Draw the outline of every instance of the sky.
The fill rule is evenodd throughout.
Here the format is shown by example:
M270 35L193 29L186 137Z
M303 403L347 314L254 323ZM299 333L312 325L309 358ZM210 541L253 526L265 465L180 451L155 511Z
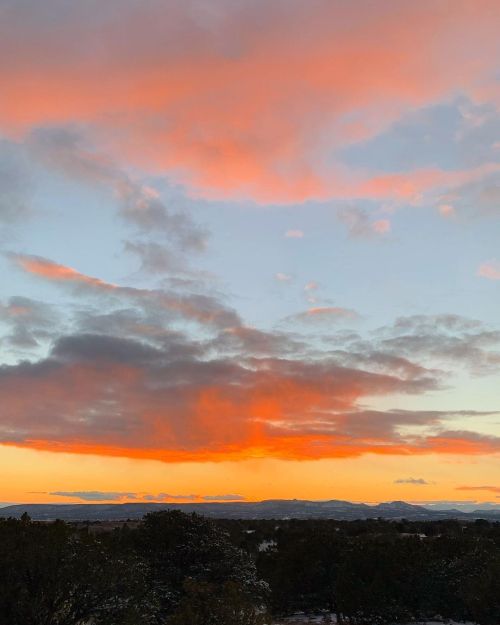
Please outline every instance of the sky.
M0 502L247 501L278 498L500 503L500 5L497 0L147 0L70 1L0 0Z

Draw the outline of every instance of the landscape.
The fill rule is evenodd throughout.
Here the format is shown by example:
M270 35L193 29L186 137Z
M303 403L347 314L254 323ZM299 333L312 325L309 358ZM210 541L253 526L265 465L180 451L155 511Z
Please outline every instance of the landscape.
M500 625L500 0L0 0L0 625Z
M472 621L481 625L497 625L500 618L500 523L481 519L412 520L375 518L359 520L276 518L211 520L197 514L171 510L159 510L147 513L141 520L103 521L32 521L26 512L18 519L0 519L0 622L10 625L41 625L45 623L171 623L175 625L263 625L267 623L340 623L359 624L427 622L430 617L441 623Z
M478 508L468 511L410 504L402 501L398 501L369 505L335 500L325 501L270 500L261 502L173 503L166 504L158 503L84 504L19 504L0 507L0 518L20 518L24 514L37 521L53 521L57 520L76 521L106 521L141 520L146 514L167 509L180 511L189 514L195 513L206 517L218 519L328 519L345 520L388 519L418 521L454 519L469 521L480 519L500 522L500 507Z

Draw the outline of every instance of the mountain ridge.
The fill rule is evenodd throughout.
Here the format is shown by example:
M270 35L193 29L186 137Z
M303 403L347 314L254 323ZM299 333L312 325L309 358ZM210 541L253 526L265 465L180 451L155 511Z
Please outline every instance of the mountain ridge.
M49 521L57 519L72 521L107 521L133 519L140 519L147 513L162 510L179 510L189 513L195 512L204 516L215 518L265 519L294 518L301 519L328 518L340 520L360 520L374 518L420 520L456 519L469 520L480 518L500 521L500 511L488 510L479 510L464 512L456 509L442 510L430 509L423 506L400 501L384 502L374 505L338 500L315 501L294 499L271 499L258 502L241 502L159 503L72 503L50 504L15 504L0 508L0 518L19 518L26 511L33 520L42 520Z

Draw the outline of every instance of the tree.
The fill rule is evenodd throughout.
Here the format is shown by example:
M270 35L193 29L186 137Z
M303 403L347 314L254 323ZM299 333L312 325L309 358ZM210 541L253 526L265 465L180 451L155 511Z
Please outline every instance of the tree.
M265 619L263 610L257 606L245 592L240 584L236 582L226 582L221 585L217 585L204 582L197 582L193 580L187 580L184 585L184 595L174 615L167 621L168 625L263 625Z
M160 614L164 617L169 617L174 613L186 592L185 580L190 580L211 585L212 589L222 587L228 582L237 584L241 594L257 607L262 606L268 589L266 584L258 580L256 567L250 556L233 545L230 541L227 533L214 522L195 514L188 515L178 511L161 511L146 515L143 525L136 533L137 549L149 564L149 579L160 605Z
M148 590L143 583L144 562L133 552L123 550L119 555L111 552L108 540L77 531L72 527L61 522L47 524L27 523L23 521L8 520L0 523L0 625L79 625L90 621L100 625L120 625L136 615L142 614L141 624L152 622Z

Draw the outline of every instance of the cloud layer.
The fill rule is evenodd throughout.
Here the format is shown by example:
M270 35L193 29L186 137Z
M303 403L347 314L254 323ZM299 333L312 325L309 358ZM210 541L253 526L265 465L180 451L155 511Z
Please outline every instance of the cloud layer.
M362 454L497 453L500 449L500 438L468 430L457 431L446 424L458 418L489 417L490 413L472 411L372 410L363 405L373 397L420 395L442 388L447 372L430 364L457 361L480 372L498 364L498 355L490 346L500 343L500 334L475 321L452 315L403 317L367 341L354 333L333 335L320 351L311 341L295 333L267 332L245 326L237 315L212 296L178 296L163 290L138 289L108 283L47 259L16 254L9 256L12 262L36 279L47 281L77 299L95 298L95 308L77 313L66 322L71 331L65 334L50 329L50 311L35 301L14 297L3 309L4 316L12 322L14 341L45 339L50 352L36 361L0 366L0 390L3 408L0 423L0 441L6 444L53 450L159 459L164 461L236 459L256 457L271 457L296 459L358 456ZM310 317L338 315L338 309L313 309Z
M269 457L287 459L345 458L365 455L498 454L500 441L484 423L498 414L489 410L413 408L428 405L428 395L451 387L458 374L473 379L498 373L500 366L499 326L455 314L410 314L370 331L359 329L385 297L395 299L391 311L436 311L441 304L419 298L425 287L404 298L408 269L390 273L402 260L385 254L405 234L418 273L426 254L409 219L404 233L395 210L408 205L433 218L437 235L500 216L499 87L498 76L500 5L496 0L462 0L395 3L389 0L359 4L333 0L185 0L116 0L69 3L64 0L0 2L0 67L3 93L0 103L0 215L2 258L30 297L12 280L0 303L0 322L8 358L0 367L0 443L28 448L176 461L212 461ZM64 233L26 227L29 217L59 199L61 180L75 193L89 190L119 218L102 234L107 246L86 274ZM220 285L211 271L233 264L222 278L243 282L235 267L254 258L243 258L240 245L253 235L252 253L279 297L276 328L258 298L270 295L255 285L254 325L247 323L230 286ZM240 233L223 211L264 211L254 204L298 204L306 211L323 207L321 224L274 206L268 218ZM482 289L495 289L500 270L487 244L475 258L462 240L470 276ZM139 275L104 279L99 263L111 263L119 235L119 250L138 259ZM219 232L204 272L193 266L210 241L201 214L210 214ZM60 497L134 499L138 492L52 491ZM370 303L361 294L366 267L381 261ZM37 207L30 202L37 178L44 178ZM446 311L451 300L441 283L438 291ZM395 483L425 485L425 479L409 477ZM142 492L144 499L185 497ZM238 494L190 497L238 500ZM20 238L3 235L16 222ZM54 294L50 302L40 300L42 289ZM97 217L92 234L101 234Z
M345 147L377 136L408 111L462 96L478 103L498 103L499 94L494 75L499 46L497 34L500 12L495 0L460 0L452 6L430 0L398 6L387 0L363 6L334 1L281 0L232 2L217 0L208 7L192 0L183 3L152 1L146 7L134 0L108 2L105 10L94 1L69 7L57 0L41 3L26 0L2 6L1 68L5 95L0 106L0 124L22 134L29 127L77 123L85 125L130 161L168 171L196 191L211 196L249 197L262 201L290 201L333 196L397 197L412 200L424 187L455 184L462 175L429 167L397 175L347 174L339 154ZM127 42L131 35L136 43L131 49Z

